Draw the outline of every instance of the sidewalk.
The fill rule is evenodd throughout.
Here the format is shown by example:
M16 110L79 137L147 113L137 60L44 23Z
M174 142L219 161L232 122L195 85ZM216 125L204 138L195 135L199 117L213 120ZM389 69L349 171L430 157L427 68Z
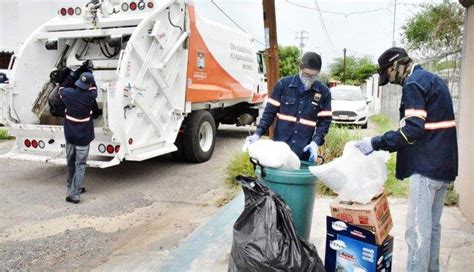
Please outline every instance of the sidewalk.
M232 228L233 224L243 210L244 200L243 193L226 206L214 217L207 223L199 228L184 241L162 262L148 266L149 270L170 271L226 271L232 242ZM468 222L457 207L445 207L442 219L442 226L441 271L472 271L474 267L474 225ZM405 224L405 218L408 202L404 199L391 199L389 201L394 224L391 234L395 237L393 271L405 271L407 248L404 240ZM332 198L316 198L310 242L317 247L320 257L324 260L326 231L325 218L330 212L329 208Z

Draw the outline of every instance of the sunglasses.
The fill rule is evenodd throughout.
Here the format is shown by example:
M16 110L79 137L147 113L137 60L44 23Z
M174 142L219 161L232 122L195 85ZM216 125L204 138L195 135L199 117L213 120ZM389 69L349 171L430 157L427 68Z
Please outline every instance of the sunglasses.
M313 80L316 80L318 76L318 74L316 74L312 75L303 71L302 72L302 76L305 78Z

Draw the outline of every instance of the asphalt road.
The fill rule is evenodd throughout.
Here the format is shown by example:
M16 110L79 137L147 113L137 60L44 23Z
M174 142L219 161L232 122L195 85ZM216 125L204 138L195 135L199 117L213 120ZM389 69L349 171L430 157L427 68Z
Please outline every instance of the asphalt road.
M66 203L65 167L40 163L12 161L0 161L0 270L56 271L61 270L88 271L92 269L101 270L109 270L133 260L136 262L165 257L181 240L218 211L217 202L225 196L224 173L232 154L239 151L245 137L249 134L248 129L237 129L233 127L224 127L219 130L215 153L211 160L202 164L193 164L173 161L166 157L162 157L142 162L127 162L109 169L87 169L85 183L88 192L82 196L80 205ZM0 154L8 152L12 143L3 141L0 145Z

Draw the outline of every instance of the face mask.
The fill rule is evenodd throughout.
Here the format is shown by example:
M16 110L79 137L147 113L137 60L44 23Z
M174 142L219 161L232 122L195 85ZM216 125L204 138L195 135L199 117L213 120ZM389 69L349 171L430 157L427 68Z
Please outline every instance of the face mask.
M299 75L300 79L304 85L305 86L305 90L309 90L313 84L316 80L315 78L311 77L305 76L301 70L299 73Z
M412 63L410 62L406 64L401 64L397 62L395 62L393 66L393 68L389 75L389 82L392 84L403 85L405 81L408 77L412 67Z

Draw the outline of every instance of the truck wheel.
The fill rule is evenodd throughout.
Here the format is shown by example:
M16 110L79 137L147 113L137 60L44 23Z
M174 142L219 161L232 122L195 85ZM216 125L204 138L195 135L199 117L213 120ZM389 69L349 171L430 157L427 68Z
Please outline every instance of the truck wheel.
M216 134L216 125L213 116L208 111L202 110L191 113L186 119L186 125L184 139L184 151L187 159L191 162L198 162L196 163L204 162L210 159L214 151Z

